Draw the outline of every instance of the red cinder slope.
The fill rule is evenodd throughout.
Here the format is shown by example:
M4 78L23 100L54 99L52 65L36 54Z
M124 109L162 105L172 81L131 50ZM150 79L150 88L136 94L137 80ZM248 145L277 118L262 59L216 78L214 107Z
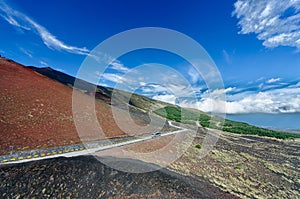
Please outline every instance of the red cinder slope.
M4 58L0 58L0 146L1 154L8 153L9 146L14 146L14 150L30 149L34 148L51 147L59 145L66 145L80 142L73 120L72 107L72 89L64 85L39 74L24 66L13 61ZM107 137L121 136L125 134L115 125L111 112L110 107L105 103L96 100L95 106L96 106L98 120ZM94 129L89 129L90 124L86 123L86 139L99 139L99 135L94 135ZM81 100L90 100L90 96L84 94L80 94Z

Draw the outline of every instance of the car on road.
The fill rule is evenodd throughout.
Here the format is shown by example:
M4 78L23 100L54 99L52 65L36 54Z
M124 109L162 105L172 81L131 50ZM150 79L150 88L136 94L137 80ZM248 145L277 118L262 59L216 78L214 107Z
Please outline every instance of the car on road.
M154 132L152 135L152 137L157 137L161 136L161 132Z

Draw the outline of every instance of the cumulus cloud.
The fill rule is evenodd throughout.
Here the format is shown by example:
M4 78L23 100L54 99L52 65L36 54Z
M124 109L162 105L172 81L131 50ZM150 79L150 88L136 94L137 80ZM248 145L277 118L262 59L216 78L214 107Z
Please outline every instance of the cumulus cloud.
M175 96L171 94L168 94L164 95L157 95L151 98L153 99L161 101L172 104L175 104L176 102L176 98L177 100L176 96Z
M0 16L10 24L17 28L21 29L22 30L31 31L37 35L41 38L43 42L48 48L58 50L63 50L71 53L83 55L87 55L90 51L88 49L84 47L82 48L65 44L65 43L59 40L45 28L36 22L26 15L12 8L3 1L1 1L0 4Z
M111 73L105 73L103 74L102 74L100 78L101 82L104 81L108 81L106 80L116 83L123 83L125 80L123 76L119 74Z
M298 83L281 88L280 88L258 92L254 92L242 91L242 93L228 94L227 97L228 101L222 101L211 96L217 95L223 92L230 92L235 88L228 88L224 90L217 90L215 91L202 93L199 101L198 102L187 100L182 102L182 106L192 108L196 108L206 112L223 112L220 110L224 110L228 114L253 113L291 113L300 112L300 86Z
M227 110L227 113L251 113L255 112L270 113L289 113L300 112L300 88L284 88L282 89L276 89L269 91L262 92L256 93L249 95L238 101L227 102L226 106Z
M258 39L263 41L263 45L267 47L289 46L294 47L300 49L300 0L284 0L286 1L278 0L238 0L234 5L235 9L232 14L237 17L239 25L241 29L239 33L244 34L255 33Z
M117 61L113 61L110 65L109 68L115 70L119 71L120 72L128 72L130 69L123 65L120 61L116 60Z

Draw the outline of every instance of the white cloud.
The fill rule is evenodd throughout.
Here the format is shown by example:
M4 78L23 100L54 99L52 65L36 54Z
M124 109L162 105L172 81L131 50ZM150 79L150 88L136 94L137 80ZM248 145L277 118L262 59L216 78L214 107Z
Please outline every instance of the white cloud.
M201 80L199 73L192 67L190 67L189 71L188 69L188 74L190 77L191 83L194 84Z
M141 81L140 83L139 81L139 85L142 86L146 86L147 84L146 83Z
M46 62L42 61L40 61L40 64L45 67L48 67L49 66Z
M277 89L269 91L264 92L254 93L238 101L230 102L226 103L227 109L227 113L251 113L255 112L272 113L287 113L300 112L300 88L294 89L284 89Z
M125 80L123 76L119 74L109 73L105 73L101 75L100 81L103 82L101 81L106 80L116 83L123 83Z
M294 47L300 49L300 0L284 0L286 1L278 0L238 0L234 5L235 9L233 13L237 18L239 20L238 24L241 29L239 33L243 34L256 33L258 39L263 41L263 45L267 47L289 46Z
M273 83L280 81L282 79L280 78L272 78L268 80L267 79L267 83L270 83L268 84Z
M175 104L176 102L176 97L173 95L157 95L155 96L154 96L151 98L157 100L172 104Z
M227 111L225 112L229 114L248 113L289 113L300 112L300 88L296 87L297 83L294 87L288 87L276 89L271 90L262 92L254 92L238 93L227 97L234 100L230 101L225 101L214 98L213 96L221 93L231 89L212 91L210 95L207 94L207 92L201 95L201 100L197 102L186 100L182 102L182 106L199 109L206 112L222 112L221 110ZM235 96L240 95L239 98Z
M113 61L110 65L109 68L116 70L120 72L128 72L130 69L123 65L121 62L117 61Z
M142 83L145 85L140 88L142 92L147 93L156 93L165 92L169 92L169 91L165 86L157 84L147 84L144 82Z
M237 88L233 87L227 87L229 88L221 89L217 89L212 91L211 94L212 95L220 95L225 94L229 92L233 91Z
M33 20L24 14L10 7L3 1L1 1L0 4L0 16L10 24L14 26L23 30L29 31L31 30L32 31L40 37L45 45L50 49L63 50L71 53L83 55L87 55L90 51L86 48L81 48L69 45L66 44L59 40L53 35L45 28L37 23Z
M4 20L5 20L10 24L16 27L26 30L30 30L30 28L25 26L20 25L13 17L8 15L9 16L7 16L0 14L0 16L4 18Z
M30 51L25 49L21 47L19 47L20 51L21 51L26 55L31 58L33 57L32 55L32 51L31 53Z

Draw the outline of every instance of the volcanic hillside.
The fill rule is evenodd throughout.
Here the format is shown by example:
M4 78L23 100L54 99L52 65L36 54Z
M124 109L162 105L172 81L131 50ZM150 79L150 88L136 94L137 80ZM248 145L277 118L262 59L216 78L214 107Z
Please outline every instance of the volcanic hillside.
M0 154L7 153L10 146L14 146L14 150L21 150L35 148L42 148L60 145L66 145L80 142L73 119L72 108L72 95L73 89L67 86L40 74L27 67L5 58L0 58L0 114ZM103 130L107 137L113 137L126 135L117 126L114 121L109 105L97 99L95 104L98 120ZM85 130L86 134L82 139L99 139L99 135L94 135L94 129L86 122ZM93 98L77 90L80 100L90 100ZM82 113L80 117L88 117L90 109L87 106L87 111Z
M119 164L127 165L132 170L138 170L142 168L154 168L159 170L148 173L127 173L115 170L98 161L90 156L82 156L71 158L58 158L14 165L4 165L0 167L0 192L2 197L7 198L112 198L127 199L150 198L230 198L234 199L239 198L231 194L216 187L206 180L201 177L197 179L184 176L152 164L147 164L143 162L129 159L120 159L109 157L101 158Z

